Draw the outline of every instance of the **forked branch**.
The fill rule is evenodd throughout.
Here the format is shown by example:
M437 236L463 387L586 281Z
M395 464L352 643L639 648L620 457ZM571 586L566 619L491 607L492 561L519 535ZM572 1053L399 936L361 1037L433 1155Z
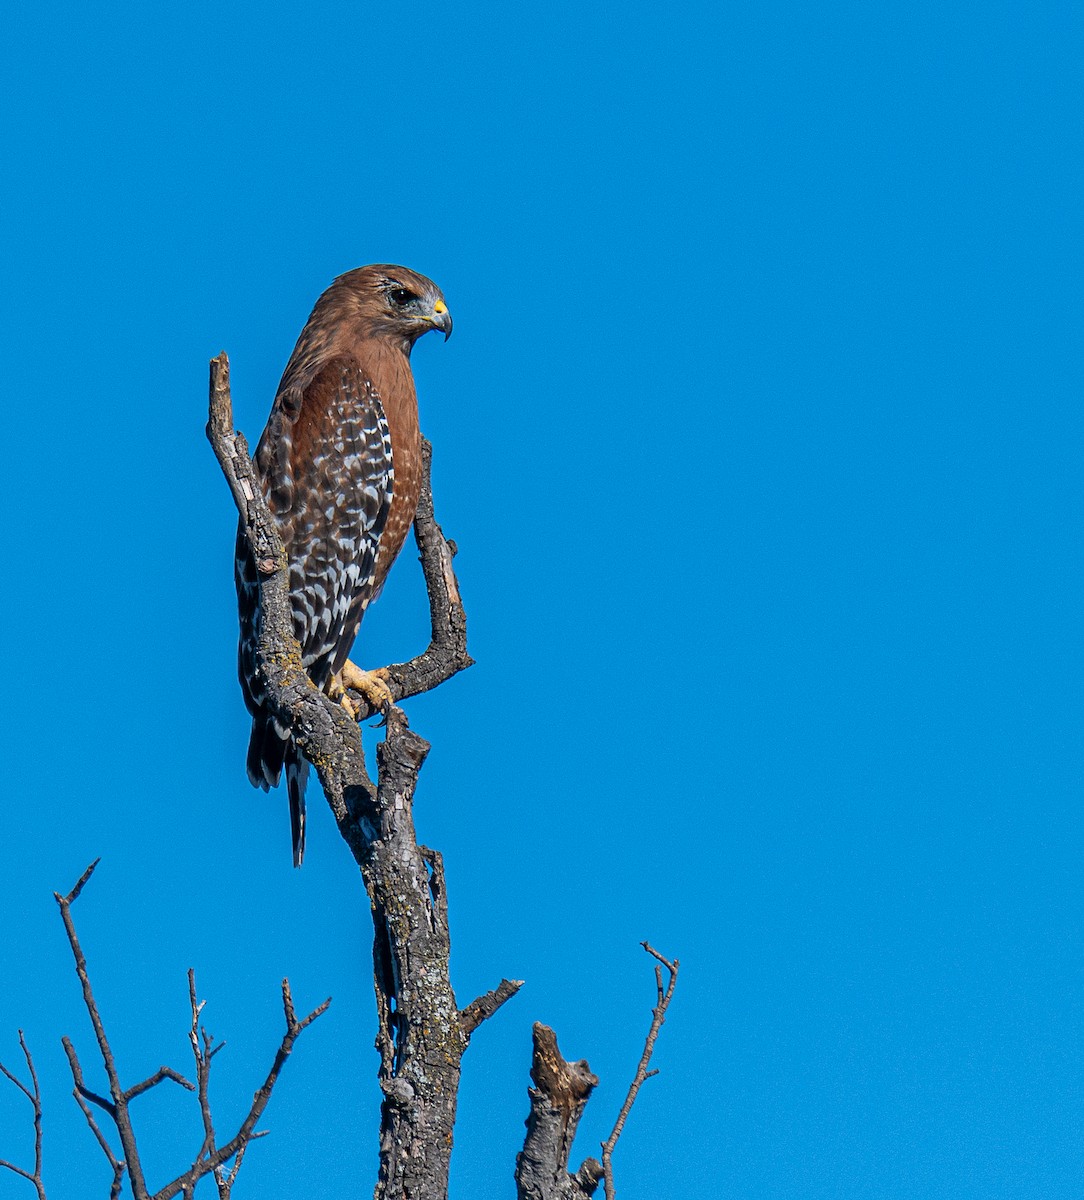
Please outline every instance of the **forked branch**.
M238 1131L226 1145L212 1151L208 1140L213 1137L213 1123L210 1118L209 1106L204 1112L205 1131L209 1124L212 1132L207 1135L192 1167L154 1194L151 1200L168 1200L175 1195L191 1196L196 1184L207 1174L214 1172L235 1156L242 1156L250 1141L264 1135L255 1129L270 1099L274 1087L300 1033L327 1010L331 1002L330 997L299 1021L296 1017L288 979L284 979L281 986L286 1029L272 1066L263 1084L254 1095L252 1104ZM233 1169L228 1176L216 1175L220 1196L228 1196L240 1164L235 1161ZM190 998L194 993L194 983L190 983ZM209 1055L217 1052L220 1046L208 1051Z
M122 1175L127 1171L135 1200L167 1200L178 1195L190 1200L200 1179L213 1172L221 1200L227 1200L249 1141L262 1135L255 1128L268 1104L272 1091L300 1033L329 1007L330 998L301 1020L296 1015L287 979L281 983L286 1030L267 1077L254 1096L250 1110L235 1135L223 1147L216 1147L208 1093L210 1062L221 1046L214 1046L204 1030L202 1046L195 1031L203 1005L196 1000L194 974L189 971L189 993L192 1012L191 1034L197 1069L197 1084L193 1084L171 1068L162 1066L152 1076L126 1089L122 1086L113 1052L91 986L86 962L70 909L97 866L95 861L66 896L55 893L73 953L85 1003L93 1027L109 1085L109 1099L91 1090L85 1083L82 1067L70 1039L62 1039L73 1077L74 1095L113 1172L110 1198L119 1197ZM205 1136L192 1165L158 1191L151 1193L146 1183L129 1108L130 1102L167 1080L198 1094ZM118 1159L94 1117L94 1107L105 1113L114 1124L124 1155ZM40 1181L40 1099L35 1101L38 1146L36 1175ZM230 1172L219 1170L232 1160ZM11 1168L31 1179L30 1174Z
M34 1167L32 1173L4 1159L0 1159L0 1166L27 1180L33 1184L40 1200L47 1200L42 1175L42 1111L40 1087L32 1056L27 1046L23 1031L19 1029L18 1037L31 1081L29 1088L0 1062L0 1071L31 1103L33 1110L34 1146Z

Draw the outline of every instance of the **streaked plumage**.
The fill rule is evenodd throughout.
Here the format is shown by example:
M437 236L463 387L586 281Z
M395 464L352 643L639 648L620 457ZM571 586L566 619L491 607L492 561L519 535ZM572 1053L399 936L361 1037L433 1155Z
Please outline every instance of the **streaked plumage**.
M430 329L451 333L451 319L439 289L426 278L397 265L373 265L341 275L318 300L287 365L253 461L271 511L278 524L289 559L293 620L305 667L316 686L331 693L347 661L366 607L378 594L413 520L421 487L420 439L416 395L408 356L415 340ZM277 785L285 765L290 799L295 865L300 865L304 850L304 791L307 766L289 737L264 708L255 660L260 598L256 570L243 537L239 533L236 568L240 619L239 674L245 701L253 720L248 756L250 782L265 789Z

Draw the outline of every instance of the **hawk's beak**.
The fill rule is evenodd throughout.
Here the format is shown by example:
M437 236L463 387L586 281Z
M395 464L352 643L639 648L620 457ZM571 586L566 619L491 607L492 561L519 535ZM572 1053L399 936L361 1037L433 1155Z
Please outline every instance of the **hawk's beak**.
M451 335L453 324L451 314L443 300L437 300L433 307L433 312L432 321L435 327L444 331L446 341Z

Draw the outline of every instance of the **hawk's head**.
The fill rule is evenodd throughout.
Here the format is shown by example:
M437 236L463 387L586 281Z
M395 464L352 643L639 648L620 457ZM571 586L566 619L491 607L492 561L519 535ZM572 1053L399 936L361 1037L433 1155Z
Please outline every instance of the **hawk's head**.
M329 291L350 299L357 315L367 324L369 333L398 341L407 355L416 340L429 330L441 330L448 338L452 330L452 319L441 291L431 280L405 267L387 264L375 264L350 271L337 278Z

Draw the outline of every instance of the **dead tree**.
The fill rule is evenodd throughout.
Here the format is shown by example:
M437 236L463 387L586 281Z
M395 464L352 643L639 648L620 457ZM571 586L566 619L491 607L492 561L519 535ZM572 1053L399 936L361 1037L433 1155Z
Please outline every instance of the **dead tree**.
M232 492L261 579L263 623L259 636L258 667L276 720L286 726L317 773L340 830L361 871L374 918L374 980L378 1018L379 1080L382 1091L378 1200L442 1200L446 1195L461 1059L474 1031L521 987L521 981L502 979L497 987L460 1010L449 979L450 934L441 855L417 843L413 819L413 797L429 745L410 729L397 703L388 710L375 785L365 767L358 726L341 707L315 689L303 670L290 616L288 567L284 549L254 473L244 438L234 430L227 359L224 353L211 362L209 438ZM592 1195L604 1177L608 1200L613 1198L611 1155L641 1083L677 979L677 965L644 945L657 960L658 999L640 1067L600 1161L590 1158L573 1174L567 1167L576 1126L596 1081L585 1062L569 1064L559 1055L555 1034L543 1025L535 1025L530 1117L525 1145L517 1160L516 1177L520 1200L565 1200ZM453 566L454 544L447 542L435 520L430 480L431 447L423 443L423 484L414 527L430 602L431 643L420 656L387 669L394 701L432 689L472 663L466 645L466 619ZM350 693L362 720L372 714L363 696ZM669 985L662 987L661 966L669 970Z
M444 538L434 516L430 479L431 447L423 442L423 483L414 528L429 598L432 640L424 653L384 669L393 700L378 749L375 782L366 768L358 722L374 715L364 695L350 693L358 718L314 687L302 666L300 649L292 631L287 555L258 483L244 437L233 428L228 359L224 353L212 360L208 436L230 487L261 583L257 662L267 706L316 771L337 825L360 871L374 920L373 971L377 1016L378 1080L382 1093L376 1200L445 1200L462 1057L476 1029L519 990L522 981L503 979L491 990L460 1009L449 978L450 937L442 855L418 843L413 820L413 796L430 746L410 728L398 701L434 688L468 666L466 619L453 566L455 545ZM109 1098L87 1089L74 1047L64 1038L78 1101L113 1173L109 1197L118 1197L125 1176L136 1200L190 1199L202 1179L211 1177L222 1200L228 1200L244 1155L285 1061L301 1031L327 1008L327 1001L299 1022L286 980L282 982L286 1032L265 1083L238 1132L223 1145L217 1142L207 1094L211 1060L220 1049L201 1026L193 974L188 972L195 1084L166 1066L142 1082L123 1088L94 996L70 910L97 864L92 864L69 894L57 897L109 1084ZM656 961L656 1005L638 1069L600 1160L589 1156L574 1172L568 1169L575 1131L597 1079L585 1061L569 1063L561 1056L553 1030L535 1023L526 1139L514 1165L518 1200L579 1200L593 1195L604 1180L607 1200L614 1200L612 1154L642 1082L652 1074L648 1065L677 980L678 965L643 943ZM169 1183L151 1192L143 1175L130 1110L132 1100L165 1081L197 1093L205 1137L193 1162ZM40 1200L46 1200L42 1174L41 1100L32 1058L20 1036L33 1087L29 1088L0 1066L34 1107L35 1165L31 1171L0 1159L0 1165L35 1185ZM95 1110L108 1116L120 1141L118 1155L96 1121Z

